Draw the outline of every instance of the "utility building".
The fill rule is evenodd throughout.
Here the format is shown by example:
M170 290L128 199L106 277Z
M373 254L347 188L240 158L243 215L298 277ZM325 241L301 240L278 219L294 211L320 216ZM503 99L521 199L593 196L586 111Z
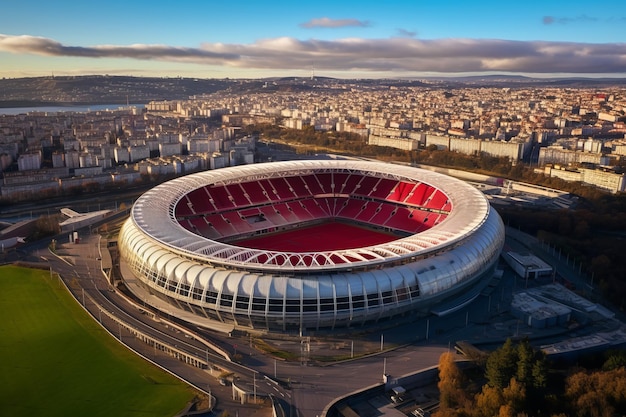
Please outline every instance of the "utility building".
M519 276L525 279L535 279L552 276L553 270L551 266L541 259L536 256L529 253L522 254L510 251L503 254L504 259Z

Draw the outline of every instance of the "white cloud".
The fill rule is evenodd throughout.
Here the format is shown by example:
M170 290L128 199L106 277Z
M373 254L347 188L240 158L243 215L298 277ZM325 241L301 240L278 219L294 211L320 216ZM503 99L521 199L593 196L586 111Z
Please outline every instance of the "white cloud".
M447 39L425 40L410 38L371 39L353 38L330 40L301 40L289 37L263 39L250 44L205 43L196 48L161 45L118 45L68 46L51 39L41 37L4 35L0 34L0 50L16 54L32 54L48 56L98 58L126 58L172 62L186 62L248 69L298 70L314 65L317 70L336 71L437 72L449 73L460 72L501 71L535 73L626 73L626 43L591 44L587 43L533 41L515 41L491 39Z
M309 21L298 25L303 28L330 28L353 27L367 27L371 24L367 21L363 21L356 19L333 19L326 17L312 19Z

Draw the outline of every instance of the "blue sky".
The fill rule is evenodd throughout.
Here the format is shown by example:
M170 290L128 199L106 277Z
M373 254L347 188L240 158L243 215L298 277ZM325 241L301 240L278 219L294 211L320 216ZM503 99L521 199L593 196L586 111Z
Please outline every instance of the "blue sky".
M248 78L312 74L341 77L393 77L498 73L550 76L559 75L626 76L626 8L621 1L606 1L596 4L585 1L528 1L524 2L480 1L326 1L305 2L283 1L266 2L241 0L236 2L112 0L97 4L80 0L40 1L5 1L0 16L0 77L96 74L217 78Z

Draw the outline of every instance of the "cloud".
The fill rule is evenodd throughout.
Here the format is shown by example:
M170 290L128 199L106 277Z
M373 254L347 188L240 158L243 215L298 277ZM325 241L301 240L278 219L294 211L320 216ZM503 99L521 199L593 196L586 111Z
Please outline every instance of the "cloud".
M321 17L323 18L312 19L309 21L298 25L303 28L331 28L354 27L367 27L371 24L367 21L363 21L356 19L333 19L326 17Z
M0 51L18 54L32 54L48 56L93 58L125 58L182 63L196 63L234 68L286 70L298 70L315 66L316 70L331 71L382 71L390 74L399 73L439 72L444 73L497 71L506 72L543 73L626 73L626 43L607 43L601 44L566 42L530 41L516 41L492 39L442 39L426 40L400 37L381 39L347 38L332 40L301 40L290 37L262 39L250 44L206 43L194 48L159 45L120 45L72 46L62 44L54 40L40 37L4 35L0 34Z
M0 34L0 51L16 53L27 53L39 55L96 58L132 58L146 60L188 60L202 62L208 62L213 60L217 63L238 59L236 55L226 52L217 52L193 48L186 48L161 45L153 45L137 44L125 46L107 45L100 45L91 47L73 46L66 46L56 41L47 38L24 35L20 36L15 36Z
M600 19L585 15L581 15L576 17L566 17L544 16L542 19L543 24L550 25L556 23L565 25L575 23L581 24L597 22Z
M417 34L417 32L413 31L405 30L407 29L398 28L397 30L398 36L412 38L416 36Z

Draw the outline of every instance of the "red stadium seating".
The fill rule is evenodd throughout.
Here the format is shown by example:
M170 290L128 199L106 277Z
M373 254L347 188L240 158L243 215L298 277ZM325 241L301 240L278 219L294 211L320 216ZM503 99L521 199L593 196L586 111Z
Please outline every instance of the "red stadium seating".
M194 213L198 214L211 212L215 210L215 207L210 203L208 194L204 188L200 188L193 191L187 195L187 200L191 203L192 207L191 209Z
M333 198L316 198L315 200L319 203L320 207L331 217L335 216L335 199Z
M386 199L391 201L404 202L409 196L412 192L416 185L412 183L402 182L398 182L393 189Z
M386 199L396 185L396 181L384 178L379 180L374 189L370 192L369 196L382 199Z
M252 231L253 229L248 222L240 217L239 213L235 212L222 212L222 217L228 221L235 229L239 233L243 233Z
M410 204L418 206L422 206L428 197L432 194L435 189L429 185L423 183L418 185L413 191L411 195L407 198L406 202Z
M391 217L391 215L395 208L395 206L390 204L383 203L377 210L377 213L371 218L370 222L376 225L384 225L387 220Z
M364 196L370 196L373 190L376 186L380 180L377 178L372 177L364 176L359 183L354 192L354 194Z
M299 201L294 201L296 202L291 202L286 205L291 208L292 212L297 216L298 221L306 221L313 220L314 216L310 213L303 207Z
M409 209L402 207L396 208L396 213L389 218L384 224L384 226L409 232L413 232L417 228L416 223L417 223L413 218L409 217L411 215L411 211Z
M451 203L443 192L427 184L417 184L385 178L378 178L351 173L322 173L300 176L265 179L236 184L206 186L186 194L177 204L175 212L182 226L191 231L215 239L258 231L317 219L340 218L415 233L425 230L443 221L451 208ZM314 197L323 194L327 197Z
M342 204L338 208L336 216L345 218L350 219L355 219L363 207L363 200L349 199L345 198L343 199L337 199L337 202Z
M193 205L189 199L188 195L186 195L180 199L175 208L175 213L176 217L186 217L191 215L196 214L193 208Z
M313 195L324 194L328 193L323 189L315 175L308 175L300 177L305 183L309 193L309 195Z
M286 203L281 203L274 205L274 207L287 222L289 224L294 223L299 221L298 217L296 216Z
M215 209L219 211L229 209L231 209L236 207L234 203L226 189L222 186L206 186L205 189L213 203Z
M329 212L325 211L320 205L318 205L317 199L309 199L305 200L300 200L310 214L315 218L325 218L330 216Z
M340 194L347 194L352 195L356 194L357 187L361 181L364 177L358 174L353 174L348 177L340 190Z
M330 184L335 186L330 188L334 193L338 194L342 193L342 189L344 188L344 185L349 176L349 174L343 173L334 173L332 177L332 184Z
M189 221L197 231L199 233L204 236L211 236L216 235L216 237L221 237L225 235L220 233L210 226L204 218L199 217L199 218L190 219Z
M272 198L272 200L282 200L291 199L297 196L290 188L293 187L287 182L285 178L273 178L268 180L268 181L276 192L276 198Z
M296 176L298 177L283 178L288 185L293 191L292 191L295 195L299 197L303 197L310 196L311 192L307 189L305 181L304 181L303 177Z
M241 185L249 201L253 204L257 204L266 203L271 200L270 195L262 186L260 181L250 181L252 182L242 183ZM268 186L271 192L271 188L267 182Z
M252 204L248 197L246 196L241 184L230 184L225 186L226 189L237 207L244 207Z
M215 228L220 235L225 236L232 236L238 234L237 230L219 214L215 214L213 215L207 216L206 220Z
M448 199L446 195L442 192L438 190L437 189L429 199L426 204L427 207L432 209L441 210L443 207L448 201Z
M357 214L356 219L367 223L370 222L371 218L376 214L376 210L382 205L378 202L371 202L367 201L369 202L364 202L362 210Z
M264 217L274 225L279 226L285 225L289 223L282 215L277 213L275 206L264 206L259 208L260 212L264 214Z

